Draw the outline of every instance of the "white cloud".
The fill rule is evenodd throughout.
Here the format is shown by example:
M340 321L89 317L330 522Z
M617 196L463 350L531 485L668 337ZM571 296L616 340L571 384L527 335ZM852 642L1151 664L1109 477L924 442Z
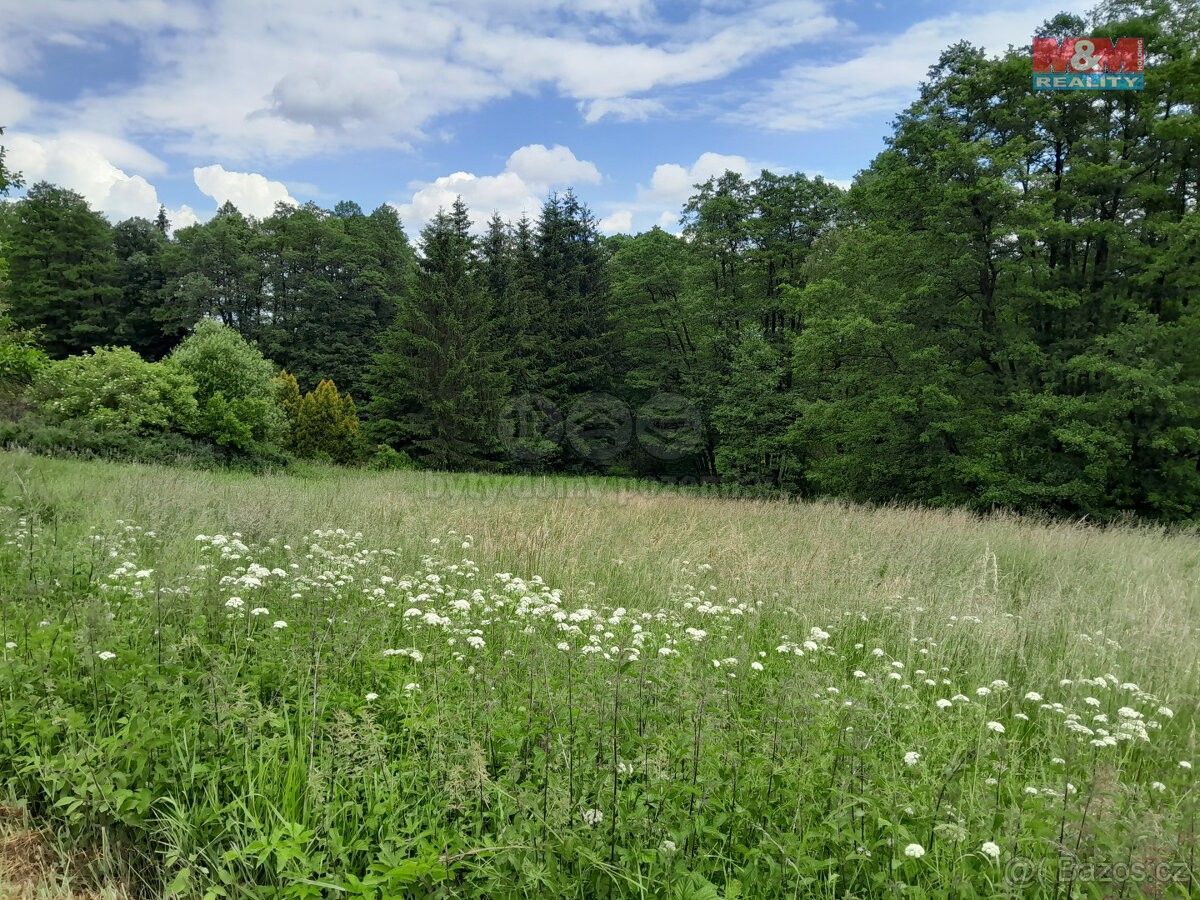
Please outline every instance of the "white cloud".
M437 178L432 182L413 184L414 192L409 202L397 205L398 212L411 230L416 231L440 209L448 209L459 195L468 205L474 227L479 230L495 212L509 222L524 216L535 217L548 191L578 183L598 183L602 176L593 162L577 159L569 148L559 145L549 148L537 143L519 148L509 156L504 172L494 175L482 175L461 171Z
M487 29L472 25L464 27L465 42L474 56L510 83L527 85L550 81L564 94L581 99L618 98L656 88L702 82L726 75L765 53L827 35L838 25L817 0L785 0L739 10L727 17L705 16L696 25L706 26L703 34L676 45L652 46L643 42L602 43L582 37L531 34L508 28Z
M655 225L669 231L678 232L682 205L695 193L695 185L732 171L747 178L756 177L760 170L771 166L749 160L746 156L704 152L692 164L664 163L657 165L650 176L649 184L638 184L635 199L611 203L611 213L601 221L601 229L609 231L630 231Z
M219 207L228 201L245 214L261 218L271 215L279 202L297 205L297 201L291 197L286 186L280 182L270 180L258 173L227 171L221 164L193 168L194 183L201 192L213 198Z
M963 39L994 53L1003 53L1009 45L1020 46L1029 43L1036 28L1052 14L1044 4L1038 3L1015 9L970 13L954 13L918 22L898 35L879 39L851 58L831 65L798 64L773 77L765 90L730 117L738 122L781 130L804 131L843 125L864 116L895 113L916 97L919 85L944 48ZM1083 13L1093 5L1092 0L1065 0L1052 10Z
M160 204L156 188L140 174L131 174L120 166L132 164L146 171L158 170L161 165L155 158L135 147L114 139L84 134L65 134L53 137L41 137L20 132L4 136L7 151L6 164L23 175L26 185L45 180L80 193L92 207L101 211L113 222L136 216L152 219L157 215ZM191 209L185 206L167 213L176 226L193 223L197 218Z
M39 0L35 3L17 2L0 2L0 11L3 15L4 29L0 33L0 72L19 72L37 59L44 45L79 47L87 46L90 36L111 28L125 35L148 34L165 27L188 29L202 27L201 6L191 3L173 3L167 0Z
M283 15L279 4L216 0L43 0L39 3L0 1L6 32L0 36L0 73L25 71L48 45L121 44L122 52L136 56L141 83L94 84L71 100L48 103L43 125L139 138L152 134L162 140L165 151L226 160L292 158L356 147L395 147L425 136L431 123L442 115L474 109L496 99L550 89L579 103L583 118L643 118L661 112L661 101L638 94L720 78L767 54L827 35L838 25L819 0L753 0L736 8L722 2L686 5L668 18L649 0L463 0L455 5L438 0L356 0L349 9L334 0L292 0Z
M19 123L30 115L35 106L33 100L14 86L3 80L0 80L0 127L10 127Z
M649 187L639 187L638 195L640 201L662 205L681 206L694 192L694 186L711 178L721 176L728 170L744 176L751 176L756 169L745 156L705 152L698 157L696 161L687 167L674 163L659 164L652 174Z
M512 153L507 160L506 171L515 174L531 186L546 187L557 184L577 184L581 183L596 184L601 181L600 172L593 162L577 159L570 149L562 145L548 148L541 144L530 144L522 147Z
M584 115L585 122L593 124L607 118L623 122L644 121L655 115L663 114L667 109L661 101L649 98L606 98L580 102L579 107Z
M633 212L628 209L618 209L600 220L598 224L599 230L607 234L626 233L631 233L633 228Z

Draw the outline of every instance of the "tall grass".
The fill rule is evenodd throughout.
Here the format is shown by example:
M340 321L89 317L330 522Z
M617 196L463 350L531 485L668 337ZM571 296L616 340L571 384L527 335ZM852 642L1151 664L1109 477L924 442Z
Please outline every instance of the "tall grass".
M308 477L243 475L0 455L4 656L0 780L72 844L107 843L148 894L302 896L811 896L1190 893L1195 890L1195 743L1200 609L1200 540L1194 535L913 509L747 501L598 481L313 470Z

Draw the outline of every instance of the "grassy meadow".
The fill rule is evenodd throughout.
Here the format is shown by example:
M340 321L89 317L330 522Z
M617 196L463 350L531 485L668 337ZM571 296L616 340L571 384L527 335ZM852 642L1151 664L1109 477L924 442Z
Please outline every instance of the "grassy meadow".
M1200 663L1200 536L1150 527L1099 527L921 509L738 500L616 482L314 469L302 478L49 459L0 453L1 802L19 809L74 866L76 884L116 884L128 895L202 897L791 897L1196 896L1196 732Z

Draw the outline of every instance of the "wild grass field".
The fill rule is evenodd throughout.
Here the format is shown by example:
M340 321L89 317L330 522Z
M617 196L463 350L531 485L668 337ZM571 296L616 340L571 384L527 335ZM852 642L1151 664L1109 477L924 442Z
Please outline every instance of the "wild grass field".
M596 481L313 470L306 475L247 475L41 458L0 454L0 626L3 636L0 796L70 863L74 889L113 884L128 895L206 897L791 897L1196 896L1197 888L1195 762L1200 656L1200 536L1148 527L1099 527L921 509L746 501Z

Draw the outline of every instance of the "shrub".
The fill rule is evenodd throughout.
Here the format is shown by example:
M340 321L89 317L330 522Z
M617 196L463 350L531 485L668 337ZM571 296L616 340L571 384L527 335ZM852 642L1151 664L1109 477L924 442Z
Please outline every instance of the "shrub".
M0 417L4 417L19 405L18 400L48 360L38 343L36 334L29 330L19 328L12 320L3 304L0 304Z
M412 470L416 468L412 459L405 453L397 450L386 444L378 444L367 461L368 468L379 471L398 470Z
M211 443L201 442L179 432L154 432L146 434L134 434L124 431L97 432L79 424L59 425L46 423L34 415L28 415L17 422L0 422L0 447L53 456L112 459L126 461L183 465L198 468L217 468L223 465ZM253 460L261 466L262 460Z
M47 424L64 426L99 434L144 435L155 432L188 431L195 425L197 412L195 385L186 373L160 364L148 362L130 348L99 348L91 352L50 363L41 369L35 379L30 393L38 418Z
M286 370L282 370L274 380L277 401L284 413L289 430L294 429L302 397L297 379Z
M193 334L181 343L165 362L168 366L189 376L195 382L198 407L197 432L226 449L252 455L272 454L284 435L285 417L276 399L276 388L273 382L274 367L257 348L232 329L213 321L205 321L198 324Z
M297 408L292 437L294 451L300 456L314 458L325 458L341 464L354 464L362 457L362 441L358 418L353 400L348 394L340 394L332 380L322 380L314 391L308 392L301 400Z

